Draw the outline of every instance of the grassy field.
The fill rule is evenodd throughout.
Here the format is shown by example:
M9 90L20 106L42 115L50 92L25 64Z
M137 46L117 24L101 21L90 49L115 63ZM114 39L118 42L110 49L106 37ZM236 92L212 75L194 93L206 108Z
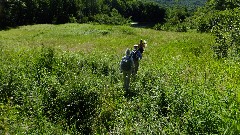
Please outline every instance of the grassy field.
M0 47L1 51L0 58L0 134L229 134L240 134L239 98L238 94L240 89L240 62L229 59L216 59L211 47L214 43L214 38L211 34L197 33L193 31L184 33L157 31L151 29L137 28L132 28L128 26L117 26L82 24L66 24L62 25L41 25L25 26L0 32ZM140 39L148 40L148 45L141 61L138 75L131 83L131 91L127 96L122 88L122 77L119 70L119 63L127 47L133 49L133 45L138 43Z

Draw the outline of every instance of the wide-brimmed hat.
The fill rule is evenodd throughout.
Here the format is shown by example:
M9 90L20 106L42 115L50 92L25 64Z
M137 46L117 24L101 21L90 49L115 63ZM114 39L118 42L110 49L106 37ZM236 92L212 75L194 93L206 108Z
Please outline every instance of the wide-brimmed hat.
M136 45L135 43L134 47L138 47L137 43Z

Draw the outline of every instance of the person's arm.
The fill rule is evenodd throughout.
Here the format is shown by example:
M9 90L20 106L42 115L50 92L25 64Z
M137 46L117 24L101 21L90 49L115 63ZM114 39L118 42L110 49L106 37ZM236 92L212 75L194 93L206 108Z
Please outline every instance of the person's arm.
M138 51L138 55L141 60L142 58L142 53L141 55L140 51Z
M120 66L120 72L122 72L122 67L121 69L122 65L122 61L121 59Z

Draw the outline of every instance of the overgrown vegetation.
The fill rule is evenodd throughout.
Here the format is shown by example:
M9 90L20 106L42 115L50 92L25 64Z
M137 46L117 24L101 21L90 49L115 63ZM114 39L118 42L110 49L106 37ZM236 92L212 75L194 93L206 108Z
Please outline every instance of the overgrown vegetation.
M130 18L128 19L125 18L120 14L119 13L116 9L114 9L109 13L111 14L98 14L93 17L93 21L99 24L117 25L129 25L130 23Z
M56 24L72 22L72 24L53 25L47 24L27 26L22 26L0 32L0 134L234 134L240 134L239 104L240 76L239 50L240 38L239 2L227 0L215 0L207 1L206 5L191 14L188 8L177 6L169 8L163 8L157 3L127 0L120 1L116 0L85 1L81 0L39 0L35 1L29 0L2 0L0 4L0 20L1 28L38 23L51 23ZM144 39L148 41L148 46L143 55L138 74L131 82L130 92L126 93L123 88L122 76L119 71L119 62L126 48L132 48L133 45L138 43L139 39ZM130 20L135 21L153 23L154 29L133 28L126 25ZM95 22L90 24L77 24L77 22Z
M173 7L177 5L178 6L183 6L188 8L189 10L194 11L196 8L204 6L206 4L207 0L149 0L147 1L152 1L160 3L165 5L169 7Z
M190 28L187 28L186 19L190 16L189 10L187 8L181 7L179 7L175 6L177 7L168 8L167 13L167 15L165 19L167 21L164 23L159 23L154 26L153 29L158 30L171 31L182 32L186 32L188 31L186 30Z
M210 32L214 34L216 38L215 37L216 42L213 46L213 48L218 58L224 58L229 57L235 59L239 59L239 29L240 27L239 22L240 24L239 15L239 1L219 0L211 0L213 1L208 1L206 5L200 9L190 18L192 23L192 26L196 28L198 32Z
M239 134L240 130L239 117L239 78L240 72L239 63L231 59L219 60L214 57L214 52L210 49L214 41L214 37L209 34L190 32L182 33L158 31L150 29L138 29L125 26L116 26L81 24L66 24L64 25L39 25L27 26L0 32L1 55L0 74L0 120L0 132L4 134L118 134L160 134ZM142 38L148 40L148 46L142 60L137 78L131 82L131 91L126 97L122 85L122 77L119 71L119 62L126 48L130 48Z

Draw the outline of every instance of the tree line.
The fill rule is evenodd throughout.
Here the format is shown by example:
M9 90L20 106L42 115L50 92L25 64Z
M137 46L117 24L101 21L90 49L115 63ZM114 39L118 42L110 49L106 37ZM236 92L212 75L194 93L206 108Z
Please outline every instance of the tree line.
M177 5L186 7L190 10L193 10L199 7L200 7L204 6L207 1L208 0L150 0L153 1L169 6L173 6Z
M228 0L208 0L205 6L199 9L189 20L191 20L189 25L191 25L199 32L211 32L215 37L215 44L212 48L218 58L225 58L227 57L239 60L240 56L240 8L240 0L234 0L236 1Z
M92 21L98 21L98 19L106 20L106 17L118 17L118 22L121 21L131 20L132 21L143 22L162 23L165 21L166 13L166 9L159 4L152 2L145 2L133 0L0 0L0 25L1 29L8 27L13 27L21 25L36 24L48 23L53 24L59 24L71 22L75 22L82 23ZM107 23L106 21L102 23Z

